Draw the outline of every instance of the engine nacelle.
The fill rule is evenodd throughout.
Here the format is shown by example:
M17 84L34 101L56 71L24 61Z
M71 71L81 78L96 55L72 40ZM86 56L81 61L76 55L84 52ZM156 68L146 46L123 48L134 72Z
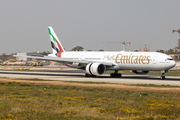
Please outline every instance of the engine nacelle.
M102 75L106 70L106 69L105 65L104 65L100 63L89 63L86 67L86 73L87 73L91 75Z
M147 74L150 72L148 71L136 70L132 70L133 73L138 74L143 74L141 75Z

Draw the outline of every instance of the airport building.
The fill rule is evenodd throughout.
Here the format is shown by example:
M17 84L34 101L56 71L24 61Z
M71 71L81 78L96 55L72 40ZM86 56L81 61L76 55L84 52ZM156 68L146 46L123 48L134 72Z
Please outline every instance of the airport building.
M19 61L27 61L27 58L20 57L16 57L16 60ZM17 55L24 56L28 55L26 54L28 53L17 53Z

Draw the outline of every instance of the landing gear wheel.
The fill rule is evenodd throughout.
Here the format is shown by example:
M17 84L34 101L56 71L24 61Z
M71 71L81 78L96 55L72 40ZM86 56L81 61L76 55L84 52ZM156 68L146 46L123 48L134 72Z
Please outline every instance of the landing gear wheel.
M89 77L90 75L86 73L85 76L85 77Z
M115 72L110 74L110 76L115 78L116 77L121 77L123 75L121 73L117 73L115 70Z
M96 77L96 75L91 75L86 73L85 76L86 77Z
M160 79L165 79L165 76L161 76Z
M162 74L160 78L161 80L164 79L165 79L165 72L168 72L166 70L162 70L161 72Z
M120 73L119 72L118 77L121 77L123 75Z
M114 74L112 73L109 75L112 77L114 77Z

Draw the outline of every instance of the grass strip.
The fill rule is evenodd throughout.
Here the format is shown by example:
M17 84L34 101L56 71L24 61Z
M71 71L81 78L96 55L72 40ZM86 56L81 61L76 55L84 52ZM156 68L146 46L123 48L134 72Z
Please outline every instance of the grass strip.
M127 119L125 120L133 119L142 120L140 119L151 120L178 119L180 119L180 93L173 93L145 91L137 90L139 91L123 90L113 89L87 88L82 87L68 86L44 85L40 85L30 84L15 82L0 82L0 119L42 119L46 120L53 119L70 120L68 119L78 120L82 119L83 120L116 120Z

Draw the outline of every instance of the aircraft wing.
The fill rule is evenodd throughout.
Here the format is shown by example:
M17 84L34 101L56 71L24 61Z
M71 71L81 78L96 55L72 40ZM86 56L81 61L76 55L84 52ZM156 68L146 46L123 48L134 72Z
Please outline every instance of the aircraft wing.
M13 55L15 57L32 58L34 59L47 60L59 62L68 62L72 63L75 62L85 64L93 63L97 63L98 62L99 64L99 61L90 61L82 59L83 60L76 60L69 58L64 58L54 57L46 56L42 57L32 56L27 56ZM106 66L114 66L114 64L113 63L105 62L100 62L100 63L105 65Z

